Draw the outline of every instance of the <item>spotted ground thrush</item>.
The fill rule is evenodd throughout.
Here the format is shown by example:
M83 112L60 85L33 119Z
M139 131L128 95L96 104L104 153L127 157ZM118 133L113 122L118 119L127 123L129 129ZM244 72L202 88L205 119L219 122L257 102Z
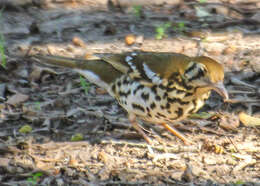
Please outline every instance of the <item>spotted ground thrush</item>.
M94 59L75 59L57 56L43 55L37 55L33 56L37 61L54 65L67 67L73 69L83 75L90 81L107 90L109 94L115 98L118 102L128 113L129 119L132 125L144 138L148 143L152 143L150 139L144 132L136 120L137 117L151 123L160 124L172 133L181 139L186 143L191 143L185 136L169 125L170 124L183 119L195 112L203 106L205 101L209 97L211 90L215 91L225 99L228 99L228 94L223 84L224 72L222 65L211 58L203 56L195 57L189 57L182 54L170 53L135 52L118 54L98 54L99 57Z

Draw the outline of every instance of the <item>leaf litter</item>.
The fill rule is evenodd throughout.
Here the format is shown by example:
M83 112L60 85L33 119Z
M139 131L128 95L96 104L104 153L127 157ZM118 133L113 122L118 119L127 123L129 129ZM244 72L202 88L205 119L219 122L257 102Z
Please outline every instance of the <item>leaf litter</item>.
M1 91L0 116L0 165L1 169L0 184L13 185L35 183L39 185L118 185L122 184L139 185L169 185L174 184L191 185L236 184L257 185L260 181L260 155L259 128L257 124L260 112L259 80L259 38L255 33L259 32L259 24L256 18L260 4L256 2L228 1L227 4L206 2L182 2L174 1L162 4L158 2L143 6L143 18L134 18L124 6L118 8L119 1L112 1L119 12L113 14L107 10L105 1L99 0L95 2L85 1L76 1L73 5L64 1L54 2L42 1L35 7L30 0L21 4L9 4L3 14L5 27L3 32L8 50L6 61L6 69L0 68ZM214 93L199 114L194 118L174 125L196 144L185 147L180 140L166 132L160 126L143 123L145 128L156 143L156 146L148 146L143 140L131 127L124 112L113 98L93 85L88 86L88 95L81 86L78 74L68 70L43 66L33 63L25 55L31 47L30 53L39 52L72 57L81 57L94 53L131 51L137 49L162 52L179 52L192 56L201 54L210 56L224 64L226 72L225 82L231 97L230 103L222 103L220 98ZM174 25L185 25L185 33L166 30L167 37L160 40L155 39L156 26L174 20ZM132 34L137 38L142 38L142 43L129 46L125 44L125 37ZM32 127L31 133L19 133L19 129L28 125ZM10 8L26 9L30 11L30 15L24 11L14 11ZM70 141L78 135L82 141ZM114 34L106 34L108 27ZM33 22L36 29L29 28ZM193 37L198 33L204 37ZM74 7L85 7L78 10ZM21 24L14 24L17 20ZM216 29L222 29L215 33Z

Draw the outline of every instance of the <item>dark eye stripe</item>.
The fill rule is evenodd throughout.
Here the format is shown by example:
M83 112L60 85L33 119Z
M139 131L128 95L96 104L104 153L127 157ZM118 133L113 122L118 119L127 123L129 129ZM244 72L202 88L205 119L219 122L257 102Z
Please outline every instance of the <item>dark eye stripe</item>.
M193 70L197 67L197 64L193 62L192 66L190 66L186 71L185 69L185 74L186 74Z

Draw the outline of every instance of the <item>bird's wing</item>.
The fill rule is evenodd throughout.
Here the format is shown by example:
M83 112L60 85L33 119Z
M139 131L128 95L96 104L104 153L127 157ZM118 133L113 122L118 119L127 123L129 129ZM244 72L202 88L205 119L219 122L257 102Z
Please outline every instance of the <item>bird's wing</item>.
M115 68L125 74L128 73L131 78L136 79L141 79L144 81L150 82L156 84L160 84L164 80L168 80L177 76L182 75L189 64L191 59L187 56L181 54L171 53L165 53L143 52L127 52L129 53L113 54L105 54L99 55L102 59L110 64Z

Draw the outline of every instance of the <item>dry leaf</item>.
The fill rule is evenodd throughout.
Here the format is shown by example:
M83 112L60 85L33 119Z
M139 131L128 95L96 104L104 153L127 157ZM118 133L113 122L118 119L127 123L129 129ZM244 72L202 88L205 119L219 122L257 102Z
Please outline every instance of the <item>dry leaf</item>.
M96 88L96 92L98 95L102 95L107 93L108 92L104 89L102 88L97 87L99 88Z
M6 103L11 105L15 105L14 106L22 103L28 100L29 98L29 96L24 94L18 93L14 95L10 97L9 97Z
M243 112L240 112L239 114L239 118L242 123L246 126L251 127L260 126L260 118L254 117L247 114Z
M52 69L47 67L33 66L33 69L29 76L30 81L34 82L40 80L41 76L42 78L42 74L43 72L47 72L47 73L56 75L58 73Z
M75 46L84 47L82 48L86 47L86 45L83 40L78 37L74 37L72 40L72 41Z
M228 114L223 113L221 114L220 115L220 120L219 124L220 126L221 127L227 130L235 130L239 125L239 120L236 115L230 114L226 113Z
M0 158L0 165L3 167L7 167L9 165L10 159L8 158Z
M127 45L131 45L135 43L136 37L132 34L130 34L125 37L125 42Z

